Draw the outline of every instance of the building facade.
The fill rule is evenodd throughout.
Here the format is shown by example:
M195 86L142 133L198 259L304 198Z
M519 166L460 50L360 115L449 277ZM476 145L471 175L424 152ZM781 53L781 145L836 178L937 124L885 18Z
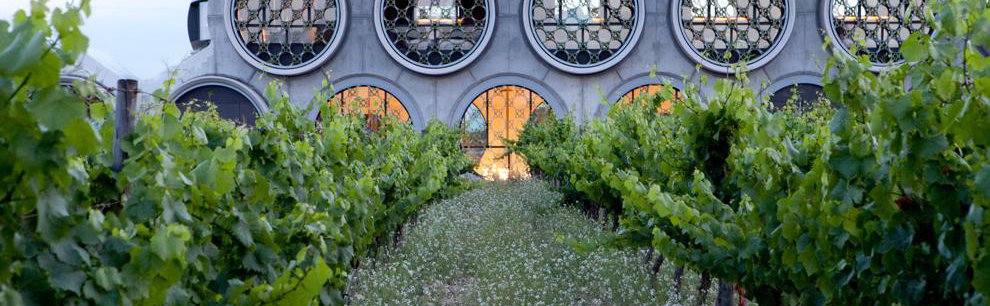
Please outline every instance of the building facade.
M769 98L778 93L798 92L803 98L814 97L828 56L868 55L878 71L901 62L899 46L911 33L927 30L922 23L923 0L443 0L194 0L189 13L189 37L195 52L178 67L177 87L172 98L180 102L222 96L228 101L218 107L228 118L245 118L268 109L261 93L271 81L280 80L295 105L308 106L317 90L332 90L340 103L355 101L369 114L389 114L422 129L431 118L469 131L464 147L503 170L526 166L520 161L513 167L511 159L496 162L493 158L503 146L501 138L513 138L528 118L549 112L583 121L604 116L615 102L636 94L656 91L665 80L678 89L691 82L707 94L714 79L731 77L738 65L744 65L754 90ZM837 51L822 47L833 41ZM327 79L333 88L322 88ZM778 95L773 102L787 100Z

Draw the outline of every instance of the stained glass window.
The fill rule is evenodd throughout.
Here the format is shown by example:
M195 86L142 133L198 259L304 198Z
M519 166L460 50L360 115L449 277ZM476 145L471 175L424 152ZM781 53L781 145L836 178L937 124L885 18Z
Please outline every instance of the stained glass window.
M517 86L500 86L489 90L478 96L467 109L462 120L461 126L466 130L467 134L462 141L462 147L479 161L479 165L476 171L487 179L501 179L529 177L529 167L521 156L514 154L506 156L507 148L504 139L515 140L529 120L544 120L550 116L551 108L541 97L531 90Z

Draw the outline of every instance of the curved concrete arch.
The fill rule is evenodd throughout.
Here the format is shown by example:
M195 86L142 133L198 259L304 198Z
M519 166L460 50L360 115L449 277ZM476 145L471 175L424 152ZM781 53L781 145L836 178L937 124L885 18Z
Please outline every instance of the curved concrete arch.
M228 88L234 90L248 99L259 113L267 113L269 110L268 105L266 100L249 85L235 79L219 75L205 75L180 84L168 99L174 101L193 90L205 86L219 86Z
M347 89L359 86L370 86L380 88L391 94L397 98L409 114L414 128L421 130L425 129L427 125L427 121L419 107L419 105L413 96L401 86L386 78L380 76L369 74L359 74L348 76L334 80L331 84L333 91L333 96ZM316 120L319 110L315 110L308 118Z
M648 73L641 74L625 81L615 88L608 94L606 103L599 103L594 114L594 118L601 118L605 116L614 104L626 94L635 89L643 86L652 85L662 85L665 80L670 82L673 87L678 90L683 90L686 86L683 79L669 73L661 73L657 72L655 77L651 77Z
M457 99L457 103L448 117L447 124L452 127L456 127L467 109L478 96L490 89L500 86L517 86L525 88L537 93L551 108L558 117L564 117L569 114L569 110L563 102L559 95L543 82L524 75L516 74L499 74L478 81L467 90Z
M822 80L823 75L819 73L809 72L798 72L796 73L792 73L778 78L760 92L759 97L761 101L768 99L778 91L789 86L803 84L818 85L816 86L824 87Z

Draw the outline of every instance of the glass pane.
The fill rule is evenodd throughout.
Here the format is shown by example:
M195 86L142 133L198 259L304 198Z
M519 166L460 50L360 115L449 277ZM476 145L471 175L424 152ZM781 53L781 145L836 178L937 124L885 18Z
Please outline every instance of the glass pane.
M833 19L832 25L837 37L835 39L847 50L857 49L855 55L867 55L872 63L879 64L894 63L903 61L903 57L900 52L900 46L912 33L921 31L926 33L930 31L929 27L924 21L924 12L925 0L873 0L869 1L851 0L834 0L832 10Z
M369 128L376 131L381 124L391 121L406 123L410 123L410 116L407 110L404 106L394 95L383 89L371 86L355 86L342 91L337 94L331 99L330 103L338 103L341 112L346 113L356 112L364 115L367 121Z
M589 66L609 60L625 46L636 23L636 0L533 0L531 13L533 34L542 42L541 47L549 54L566 63L581 66Z
M653 84L649 85L645 85L634 89L625 94L616 105L620 107L628 105L634 102L638 99L649 97L658 93L664 89L664 86L657 84ZM674 101L664 101L658 109L657 111L661 113L666 113L670 111ZM681 92L675 88L674 91L674 99L681 99Z
M787 7L787 1L783 0L682 0L681 11L681 25L684 37L701 56L711 61L727 65L756 61L776 45L781 38L785 25L788 21L786 12L792 8Z
M383 23L387 37L394 48L408 60L423 66L435 68L450 66L457 63L476 50L476 45L482 40L488 25L489 9L485 0L394 0L383 2Z
M478 156L479 164L476 171L487 179L493 180L497 179L524 178L529 176L529 168L522 157L517 155L504 156L507 151L504 139L516 140L527 122L533 118L547 118L551 110L549 105L533 91L522 87L514 86L503 86L493 88L478 96L465 113L461 125L467 130L468 134L462 144L468 153Z
M277 67L291 68L305 65L322 54L335 38L338 21L337 0L234 0L233 22L237 31L240 44L256 59Z

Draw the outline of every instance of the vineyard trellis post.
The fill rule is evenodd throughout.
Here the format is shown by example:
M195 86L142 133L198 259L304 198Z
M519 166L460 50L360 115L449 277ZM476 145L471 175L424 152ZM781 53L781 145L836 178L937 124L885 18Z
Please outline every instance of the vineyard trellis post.
M114 161L113 168L115 172L121 171L125 157L121 146L123 139L132 133L135 125L137 104L137 97L139 90L138 81L130 79L123 79L118 81L116 93L115 116L115 132L113 154Z

